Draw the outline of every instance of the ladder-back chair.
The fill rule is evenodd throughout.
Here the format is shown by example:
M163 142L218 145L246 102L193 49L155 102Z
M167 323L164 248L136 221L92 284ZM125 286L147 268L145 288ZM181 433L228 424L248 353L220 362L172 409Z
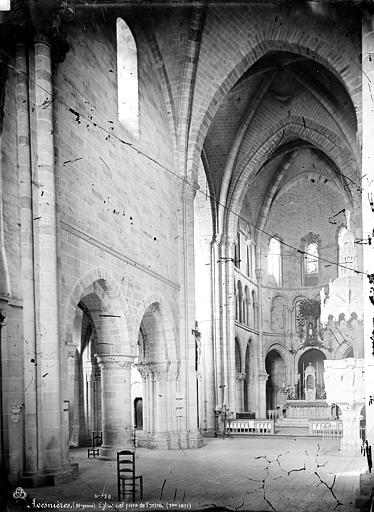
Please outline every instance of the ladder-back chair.
M142 475L136 475L135 466L135 452L131 450L123 450L117 453L117 475L118 497L118 501L125 500L127 495L131 495L133 503L135 500L136 492L139 492L141 500L143 497L143 480Z

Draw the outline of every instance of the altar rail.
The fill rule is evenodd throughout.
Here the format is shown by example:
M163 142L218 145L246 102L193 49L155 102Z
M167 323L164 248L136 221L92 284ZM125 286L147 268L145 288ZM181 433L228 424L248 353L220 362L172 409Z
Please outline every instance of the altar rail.
M229 420L227 427L228 432L234 434L254 434L267 435L274 434L274 420L258 420Z
M324 421L309 420L309 435L331 437L341 437L343 434L343 422L338 420Z

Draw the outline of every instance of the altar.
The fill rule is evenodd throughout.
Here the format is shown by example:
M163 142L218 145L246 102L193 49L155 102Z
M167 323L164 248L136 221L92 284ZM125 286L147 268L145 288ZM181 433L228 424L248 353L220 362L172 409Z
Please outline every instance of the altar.
M331 419L333 418L331 410L331 406L324 400L316 400L312 401L302 400L286 400L286 418L299 418L324 419Z
M300 377L302 380L302 385L304 400L300 399L288 399L285 404L286 410L285 418L302 418L319 419L324 420L333 418L330 406L325 399L321 399L320 394L317 394L317 386L320 391L323 380L323 374L318 375L315 367L310 361L307 366L303 368L303 373Z

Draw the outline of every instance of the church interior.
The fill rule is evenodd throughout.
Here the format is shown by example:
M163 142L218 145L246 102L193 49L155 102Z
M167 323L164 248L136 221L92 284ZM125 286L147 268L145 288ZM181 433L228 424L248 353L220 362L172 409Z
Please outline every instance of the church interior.
M0 180L0 313L1 329L0 376L1 466L11 484L29 488L68 482L77 470L71 462L72 450L97 444L99 459L111 461L124 446L156 450L199 450L211 438L268 436L335 437L341 456L356 456L365 444L374 445L374 342L373 315L374 293L374 97L374 11L370 1L188 0L0 0L0 99L1 157Z

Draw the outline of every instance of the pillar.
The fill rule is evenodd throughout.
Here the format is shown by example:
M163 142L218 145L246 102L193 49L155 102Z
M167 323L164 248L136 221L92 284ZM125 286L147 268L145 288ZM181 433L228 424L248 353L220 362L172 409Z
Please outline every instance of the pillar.
M213 337L214 363L214 383L215 405L215 409L222 406L223 400L222 392L220 387L223 383L222 366L221 341L221 318L222 314L221 299L221 287L220 283L221 279L221 257L220 250L219 235L215 235L213 239L211 252L212 272L212 287L213 291L212 295ZM216 425L216 421L215 410L213 427L215 433Z
M235 348L235 309L234 278L234 241L231 237L227 236L225 240L225 284L223 296L223 301L222 305L223 311L226 316L225 348L224 357L224 371L226 375L225 384L227 387L225 395L226 397L225 404L228 408L229 412L235 412L236 392Z
M180 347L181 361L181 379L178 380L179 392L183 398L184 406L183 426L184 433L181 432L181 444L188 448L199 447L202 443L201 436L197 424L197 402L195 362L195 337L192 331L195 326L195 278L194 245L194 200L196 192L196 188L192 187L189 183L183 183L181 190L182 207L181 230L183 237L182 242L183 266L180 308L182 321L180 325L180 337L181 343Z
M53 484L71 473L68 455L68 445L64 442L63 423L63 407L61 391L61 370L60 366L62 350L59 337L57 255L56 194L54 164L52 68L51 48L48 39L37 33L34 45L34 72L35 114L34 122L35 134L35 169L34 182L38 185L35 189L34 206L34 246L36 293L38 306L37 313L37 352L41 356L37 359L40 378L40 400L38 404L38 427L41 431L41 440L39 446L42 456L42 465L46 483Z
M153 438L151 441L154 447L161 448L170 448L169 424L170 420L168 413L168 400L167 377L169 366L169 362L157 362L150 365L151 367L154 385L154 412L155 420Z
M24 347L25 418L24 416L25 458L23 476L26 482L35 485L40 479L40 471L42 466L40 444L40 434L37 427L38 423L38 398L37 393L39 374L36 362L35 309L34 292L33 228L32 187L32 175L29 119L28 64L27 50L25 43L18 43L16 50L17 87L16 91L17 103L17 158L19 181L20 222L20 237L23 301L22 315Z
M103 439L103 443L100 449L100 456L105 459L114 459L117 451L132 446L132 414L131 391L131 369L135 356L115 354L101 354L96 356L101 372L102 425Z
M374 92L374 16L364 11L362 22L362 175L369 178L363 180L364 189L362 195L363 238L367 238L372 232L374 225L374 213L370 204L374 199L373 169L374 165L374 103L372 99ZM374 343L371 338L374 330L373 318L374 310L369 298L370 294L370 287L368 279L364 275L363 280L364 314L364 344L366 393L366 436L370 445L374 447L374 406L369 404L369 397L373 395L374 387ZM374 245L363 244L363 270L368 274L374 275Z
M169 422L168 424L170 443L170 448L175 449L180 448L180 432L178 431L178 427L176 407L176 396L177 382L179 378L178 362L172 362L168 370L166 377L166 386L167 406L167 410Z
M246 374L244 373L240 373L236 374L236 396L235 411L238 412L242 412L244 409L244 389Z
M258 380L257 409L259 418L266 418L266 383L268 376L265 369L265 360L263 352L263 314L262 310L263 306L263 278L264 272L260 267L255 269L258 287L257 323L258 329L258 356L257 360L258 374Z
M343 436L341 440L340 451L341 455L356 455L360 453L361 446L360 431L360 417L359 410L354 409L345 407L341 404L338 404L340 408L341 412L341 419L343 423Z

